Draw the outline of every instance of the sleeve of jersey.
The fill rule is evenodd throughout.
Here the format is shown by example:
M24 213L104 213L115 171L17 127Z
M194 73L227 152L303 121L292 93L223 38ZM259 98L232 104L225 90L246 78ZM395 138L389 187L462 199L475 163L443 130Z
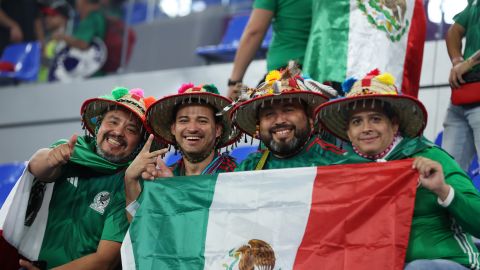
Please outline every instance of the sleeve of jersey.
M118 242L122 242L123 240L129 225L126 215L125 208L126 203L124 194L121 189L117 190L117 191L112 199L111 205L104 223L104 226L101 239L106 240Z
M470 9L471 7L469 4L463 11L454 16L454 18L453 18L455 22L456 23L460 24L462 27L467 28L468 26L468 18L470 13Z
M438 161L442 166L446 183L452 186L455 192L453 200L447 208L449 212L455 219L457 223L461 226L463 230L477 237L480 237L480 216L480 194L473 185L471 180L453 159L446 153L439 149L433 148L427 152L429 153L425 157Z
M253 8L259 9L263 9L268 10L274 12L276 8L277 2L277 0L255 0L253 6Z

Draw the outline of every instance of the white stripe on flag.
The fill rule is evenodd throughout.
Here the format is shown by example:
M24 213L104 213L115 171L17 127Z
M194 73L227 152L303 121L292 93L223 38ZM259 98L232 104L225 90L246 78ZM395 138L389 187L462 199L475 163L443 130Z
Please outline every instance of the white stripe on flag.
M128 230L122 243L121 250L122 265L122 269L127 270L135 270L135 261L129 230Z
M392 42L385 31L378 29L367 20L367 16L359 9L357 4L358 0L350 0L349 42L346 77L355 76L360 79L367 73L375 68L379 68L383 72L387 71L393 75L396 79L395 83L399 89L402 84L405 56L406 54L406 46L408 39L408 30L404 33L399 41ZM404 24L408 19L409 25L407 29L410 29L415 4L415 0L406 0L407 8L403 22ZM366 7L370 9L367 1L359 1L364 3ZM380 20L381 14L377 12L376 19ZM362 44L366 46L358 46Z
M205 249L205 269L213 270L218 269L225 269L233 265L235 260L228 252L243 245L247 245L250 239L259 239L269 243L275 252L276 261L274 269L292 269L297 250L302 240L308 219L312 196L313 185L316 175L316 167L279 170L272 170L236 173L225 173L218 176L213 199L209 215Z
M28 227L24 225L26 211L33 182L34 176L27 170L28 164L17 182L16 187L11 193L13 193L11 204L8 208L4 224L3 225L3 236L7 241L19 250L20 254L31 260L37 260L42 244L48 217L49 205L53 191L54 183L47 183L41 207L32 225Z

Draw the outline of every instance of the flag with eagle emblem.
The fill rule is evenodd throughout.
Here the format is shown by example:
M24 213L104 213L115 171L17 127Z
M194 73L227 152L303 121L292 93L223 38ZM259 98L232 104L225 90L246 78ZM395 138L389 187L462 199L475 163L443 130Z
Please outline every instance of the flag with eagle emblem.
M346 78L352 76L360 77L377 67L381 70L388 70L397 80L396 85L403 93L416 97L418 93L423 55L423 50L426 37L426 17L422 0L346 0L324 1L313 1L313 10L312 25L304 62L304 71L317 81L333 81L342 82Z
M418 175L412 168L412 159L390 162L228 173L190 177L179 177L145 182L144 189L139 200L141 206L137 211L122 246L122 269L202 269L243 270L262 269L266 270L289 269L346 269L403 269L413 211Z

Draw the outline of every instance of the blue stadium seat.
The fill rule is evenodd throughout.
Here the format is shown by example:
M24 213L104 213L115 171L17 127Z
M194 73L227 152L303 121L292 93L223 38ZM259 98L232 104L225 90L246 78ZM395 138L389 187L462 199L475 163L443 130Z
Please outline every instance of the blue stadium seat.
M9 62L15 65L15 71L11 72L0 72L0 77L6 78L10 78L22 81L36 81L40 67L41 47L40 42L28 42L24 43L19 43L10 45L6 47L1 57L0 61Z
M480 170L478 164L478 155L476 154L473 159L467 171L468 175L472 178L474 184L477 189L480 190ZM443 136L443 131L440 131L435 140L435 144L441 148Z
M231 154L231 156L235 158L237 163L239 164L240 163L250 154L256 152L258 148L258 145L249 146L243 145L244 146L239 146L233 150L230 154Z
M196 51L197 55L204 57L208 62L214 61L219 62L224 62L233 61L236 52L244 29L246 26L250 15L235 15L229 20L228 24L221 41L219 45L211 45L197 48ZM256 58L264 58L266 54L272 35L272 31L271 27L270 27L262 43L261 49L257 53Z
M0 164L0 207L3 203L13 187L18 179L21 175L25 167L25 162L14 162L12 163Z

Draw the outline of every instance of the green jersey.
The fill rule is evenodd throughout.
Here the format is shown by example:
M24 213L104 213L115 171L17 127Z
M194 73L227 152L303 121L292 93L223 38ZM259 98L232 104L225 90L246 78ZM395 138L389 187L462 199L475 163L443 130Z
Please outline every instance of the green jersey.
M279 158L270 153L266 159L262 169L278 169L283 168L306 167L328 165L340 162L345 159L345 151L342 150L331 144L327 143L316 136L313 136L305 145L298 154L288 158ZM246 171L255 170L265 152L261 150L261 152L252 153L237 167L236 171Z
M468 5L465 9L454 17L454 21L465 29L465 36L466 40L465 45L464 58L466 59L473 55L476 51L480 50L480 6L477 0L469 0ZM480 67L476 66L476 71Z
M84 18L80 21L78 25L73 34L74 37L87 43L90 43L96 37L97 37L103 40L106 32L106 21L104 16L101 11L92 11Z
M64 165L61 176L55 180L53 191L49 206L47 223L41 249L40 248L39 260L46 260L49 268L62 265L82 257L96 252L100 240L122 242L129 225L125 212L124 175L124 170L127 164L115 164L107 161L95 154L94 149L94 142L79 136L70 163ZM65 141L60 141L56 145Z
M257 9L263 9L271 11L274 13L272 22L273 34L267 55L267 66L268 70L277 69L287 65L289 60L297 60L301 65L303 62L306 48L309 36L311 23L312 11L312 0L255 0L253 7Z

